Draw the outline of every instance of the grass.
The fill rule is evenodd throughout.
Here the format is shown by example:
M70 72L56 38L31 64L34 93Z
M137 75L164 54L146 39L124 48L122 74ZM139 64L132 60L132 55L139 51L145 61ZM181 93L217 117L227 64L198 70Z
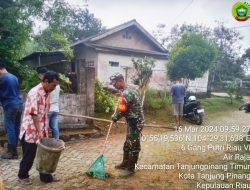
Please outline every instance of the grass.
M230 98L213 97L211 98L205 98L200 100L201 104L205 109L206 114L210 115L211 114L233 110L238 110L239 107L243 104L241 100L237 99L235 99L233 100L233 104L231 104L230 99Z
M208 98L198 99L201 103L205 110L206 116L211 116L211 115L228 111L234 110L238 110L239 107L243 104L241 100L234 99L232 105L229 98L219 97L211 97L213 98ZM175 122L175 120L172 114L172 111L171 104L167 104L167 105L164 109L154 110L149 110L145 111L145 118L146 124L151 124L162 125ZM95 115L95 117L109 119L111 118L112 113L99 113Z

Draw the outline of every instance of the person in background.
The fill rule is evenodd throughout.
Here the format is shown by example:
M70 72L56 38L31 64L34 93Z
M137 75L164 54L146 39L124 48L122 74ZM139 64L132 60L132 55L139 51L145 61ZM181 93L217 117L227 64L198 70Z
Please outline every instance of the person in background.
M59 126L58 122L59 104L60 87L59 83L54 90L50 93L50 110L49 110L47 118L48 118L48 122L49 126L52 131L52 138L59 139ZM37 71L39 75L40 80L44 80L43 79L45 72L46 74L47 68L43 67L37 70Z
M31 89L28 93L25 105L23 117L21 125L20 136L19 136L21 143L23 153L23 157L21 161L18 174L19 182L24 185L28 185L32 184L32 183L29 177L29 171L33 164L35 158L37 147L37 141L40 139L48 136L47 114L49 110L50 106L49 97L49 93L55 89L59 81L59 77L57 73L52 71L49 71L44 74L44 77L41 83ZM40 180L47 183L50 182L57 180L50 174L39 173L40 175Z
M141 132L144 125L144 115L142 107L141 98L135 90L128 88L125 84L124 78L122 74L118 73L110 77L111 83L114 87L120 91L118 105L116 111L112 117L112 121L115 122L121 118L121 117L125 117L127 122L127 130L126 139L123 148L124 153L123 156L123 160L121 164L114 166L118 169L124 169L120 176L123 177L131 176L134 172L135 168L135 164L138 162L139 153L141 149L140 140Z
M7 152L1 155L2 160L3 159L17 159L18 157L17 149L19 132L20 132L21 114L22 116L23 103L20 97L19 96L19 83L17 77L6 70L5 65L6 63L2 60L0 60L0 101L3 107L4 115L4 125L7 135L8 144L7 147Z
M181 122L183 114L183 109L185 94L185 87L184 85L180 83L178 79L174 79L176 80L173 80L173 85L171 87L170 94L172 97L172 102L173 116L174 114L176 121L176 125L178 131L179 126L181 126Z

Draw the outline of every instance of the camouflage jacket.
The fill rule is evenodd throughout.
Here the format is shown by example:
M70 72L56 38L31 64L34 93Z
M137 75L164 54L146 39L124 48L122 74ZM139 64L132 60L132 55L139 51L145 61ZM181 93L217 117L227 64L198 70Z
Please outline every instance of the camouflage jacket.
M139 124L143 124L144 122L144 116L142 106L141 99L138 93L134 90L130 88L125 87L121 92L120 97L121 99L121 96L124 100L125 108L126 106L125 110L120 110L119 107L119 103L121 102L118 102L118 108L116 112L113 117L117 120L121 118L121 117L125 117L127 121L130 119L137 119L137 123Z

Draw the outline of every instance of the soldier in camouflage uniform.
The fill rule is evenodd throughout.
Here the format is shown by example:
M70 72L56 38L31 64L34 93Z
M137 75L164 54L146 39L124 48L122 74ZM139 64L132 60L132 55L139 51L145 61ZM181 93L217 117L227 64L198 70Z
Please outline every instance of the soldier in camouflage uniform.
M134 173L135 165L138 160L140 149L141 151L140 140L141 133L144 123L144 116L142 107L141 103L141 99L137 92L134 90L125 86L124 76L120 74L116 74L110 77L111 83L114 87L120 91L117 109L115 113L112 117L113 122L115 122L121 118L125 116L127 123L127 133L126 138L123 149L124 153L123 160L121 164L115 166L115 168L120 169L124 169L123 173L121 173L121 176L124 177L132 175Z

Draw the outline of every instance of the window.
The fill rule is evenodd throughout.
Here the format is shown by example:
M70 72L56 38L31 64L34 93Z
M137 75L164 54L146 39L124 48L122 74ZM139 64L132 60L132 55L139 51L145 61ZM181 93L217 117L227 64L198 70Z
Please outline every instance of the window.
M131 34L127 31L121 36L125 39L130 39L128 40L132 39L132 38Z
M109 61L110 66L113 67L119 67L119 62Z

